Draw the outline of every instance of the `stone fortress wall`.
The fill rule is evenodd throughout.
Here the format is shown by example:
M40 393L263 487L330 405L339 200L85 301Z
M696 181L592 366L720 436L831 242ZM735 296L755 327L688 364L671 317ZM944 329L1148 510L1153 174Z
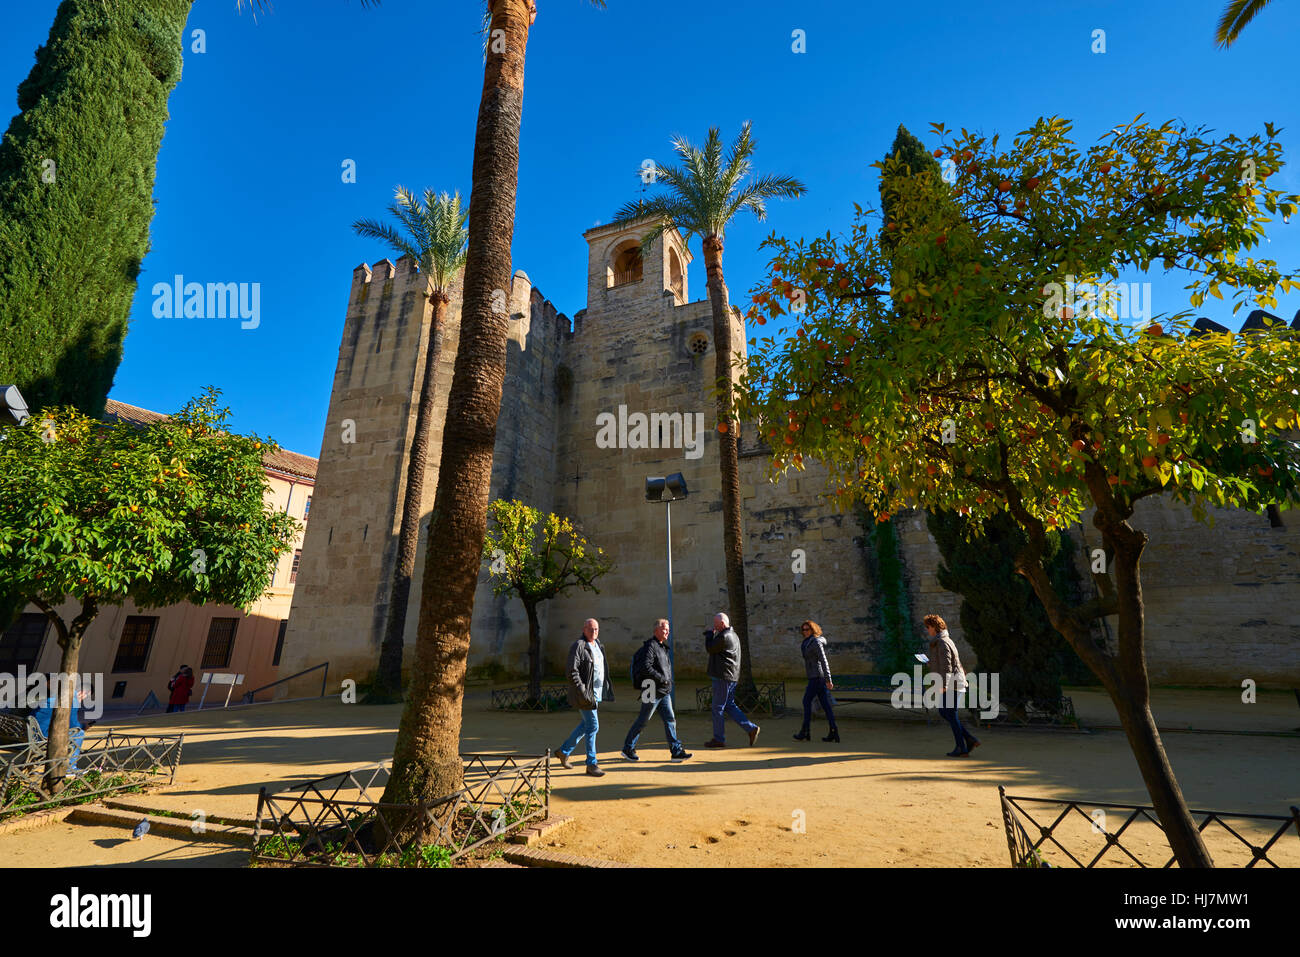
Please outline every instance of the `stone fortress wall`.
M713 381L712 319L708 300L689 300L690 254L678 233L669 230L638 263L636 228L605 226L589 230L588 303L570 322L518 271L510 291L511 334L491 493L572 517L617 563L595 594L575 591L540 606L546 673L558 673L587 616L599 619L616 683L656 618L667 615L665 505L645 502L644 479L682 471L691 494L672 506L674 632L678 673L700 676L706 663L701 636L714 611L727 609ZM283 654L284 675L329 660L332 674L361 679L373 672L382 635L430 317L423 278L406 259L354 271L313 501ZM1266 687L1300 687L1300 518L1285 512L1283 528L1254 513L1218 510L1213 528L1197 524L1185 508L1150 499L1139 502L1134 522L1152 537L1142 562L1150 678L1166 684L1238 685L1247 677ZM854 515L837 513L823 497L826 473L815 465L768 482L768 457L742 433L741 482L747 521L746 562L751 651L756 676L799 676L798 623L809 617L823 625L837 673L872 672L877 630L861 529ZM476 599L470 665L526 674L528 628L519 600L492 596L485 565ZM947 618L968 669L978 664L961 635L958 597L938 587L939 553L919 512L897 518L918 635L921 616L932 611ZM406 627L407 648L413 645L442 432L438 421L425 490L425 517ZM460 322L459 286L451 290L437 380L444 417ZM679 416L693 427L645 436L632 427L635 413ZM619 417L622 405L629 447L601 447L600 415ZM1076 554L1085 588L1089 553L1100 537L1086 517ZM736 342L748 338L739 311L732 308ZM802 548L807 571L793 572L793 550ZM345 419L354 422L354 441L345 441ZM697 412L703 416L703 435L694 435Z

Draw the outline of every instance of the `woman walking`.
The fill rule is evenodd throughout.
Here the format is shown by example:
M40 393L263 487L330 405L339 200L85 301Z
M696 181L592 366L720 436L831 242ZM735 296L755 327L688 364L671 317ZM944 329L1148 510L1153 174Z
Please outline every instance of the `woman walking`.
M964 670L961 664L957 648L949 636L944 618L931 614L924 617L923 622L930 637L928 646L929 670L940 676L943 683L943 703L950 706L937 709L940 715L949 723L955 738L955 749L946 755L950 757L965 757L981 743L962 726L958 711L960 696L967 688Z
M801 650L808 682L803 699L803 722L800 732L794 735L794 740L810 740L810 727L813 698L819 699L830 726L829 734L821 740L828 742L840 742L839 736L829 691L834 688L825 649L826 644L820 625L808 619L801 626Z

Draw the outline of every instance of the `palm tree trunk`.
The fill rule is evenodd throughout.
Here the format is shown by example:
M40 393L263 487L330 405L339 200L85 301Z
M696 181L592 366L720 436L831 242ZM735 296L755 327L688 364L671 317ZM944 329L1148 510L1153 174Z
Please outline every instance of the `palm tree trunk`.
M423 377L408 470L397 557L391 586L386 625L374 688L365 700L376 705L401 700L401 672L405 627L412 577L415 565L424 498L423 493L436 401L436 374L439 355L442 324L449 298L445 292L437 289L430 297L432 313Z
M459 752L464 685L474 601L485 536L494 446L506 365L507 314L493 311L494 294L509 295L526 43L530 24L526 0L498 0L493 4L484 81L476 131L461 330L446 419L438 487L426 559L412 676L395 747L391 778L382 800L402 804L449 795L464 786Z
M733 419L734 398L732 361L735 350L728 297L722 270L723 241L718 236L707 236L702 242L712 314L716 357L717 405L719 423L727 423L727 431L718 433L726 574L731 625L739 638L741 649L741 666L736 698L743 707L752 707L756 696L748 637L747 604L745 591L743 521L738 462L738 443L739 423Z

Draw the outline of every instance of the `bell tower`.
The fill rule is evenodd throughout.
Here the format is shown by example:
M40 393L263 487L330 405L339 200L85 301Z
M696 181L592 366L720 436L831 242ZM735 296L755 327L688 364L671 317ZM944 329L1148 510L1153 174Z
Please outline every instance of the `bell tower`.
M589 245L587 308L592 312L602 312L633 300L670 297L669 305L680 306L689 302L688 269L692 257L680 233L674 228L667 229L653 242L649 255L643 256L640 246L641 239L649 231L652 221L647 219L633 223L598 226L583 233Z

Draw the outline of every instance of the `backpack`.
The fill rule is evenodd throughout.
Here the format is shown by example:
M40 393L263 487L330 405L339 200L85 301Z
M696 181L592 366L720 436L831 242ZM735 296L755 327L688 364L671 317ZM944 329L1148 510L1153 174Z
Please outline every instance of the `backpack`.
M643 680L648 677L646 666L646 662L648 651L648 646L644 643L635 653L632 659L631 668L631 677L633 686L638 692L641 689Z

